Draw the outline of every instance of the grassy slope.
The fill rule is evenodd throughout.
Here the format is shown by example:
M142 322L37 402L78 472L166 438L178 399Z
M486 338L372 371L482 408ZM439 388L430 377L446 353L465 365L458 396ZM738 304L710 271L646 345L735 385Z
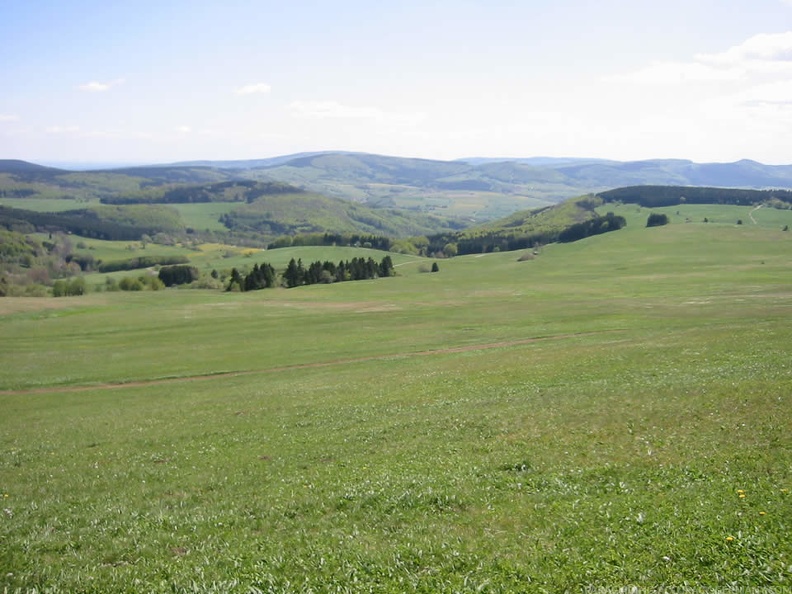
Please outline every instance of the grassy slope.
M668 215L670 223L702 223L706 218L709 224L718 225L736 225L739 220L744 225L756 226L768 229L781 229L786 225L792 225L792 210L786 210L764 207L758 209L752 206L733 206L701 204L689 204L656 208L647 208L632 204L605 204L597 209L599 213L612 212L625 218L630 226L644 226L650 213L656 212Z
M95 294L81 299L1 301L0 387L45 390L0 396L0 492L4 493L0 585L71 591L282 592L579 591L585 586L710 587L789 586L792 446L792 373L788 354L792 234L752 226L678 225L649 229L635 226L573 244L548 246L537 260L519 263L514 252L442 261L439 274L418 274L419 261L402 263L400 278L244 294L171 291L149 294ZM112 388L88 384L197 376L245 371L197 381L177 380Z
M547 208L524 210L513 213L506 217L465 230L462 235L470 234L474 235L483 232L500 232L520 234L531 234L548 230L560 231L569 226L586 220L594 216L593 208L585 205L589 202L596 204L598 200L585 195L577 198L573 198Z

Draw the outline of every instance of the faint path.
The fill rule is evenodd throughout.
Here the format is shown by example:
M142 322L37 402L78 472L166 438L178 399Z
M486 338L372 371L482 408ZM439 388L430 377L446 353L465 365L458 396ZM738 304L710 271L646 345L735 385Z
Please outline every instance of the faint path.
M54 393L65 393L122 388L155 386L261 374L275 373L293 370L330 367L380 360L389 360L478 351L519 346L538 342L617 332L622 330L610 330L562 334L499 342L485 343L411 352L394 353L321 362L299 364L254 370L222 371L214 373L124 382L109 382L62 386L51 386L17 390L0 390L0 396L49 394Z
M749 212L749 216L753 224L756 226L757 222L753 216L753 213L763 207L762 206L761 204L754 208Z

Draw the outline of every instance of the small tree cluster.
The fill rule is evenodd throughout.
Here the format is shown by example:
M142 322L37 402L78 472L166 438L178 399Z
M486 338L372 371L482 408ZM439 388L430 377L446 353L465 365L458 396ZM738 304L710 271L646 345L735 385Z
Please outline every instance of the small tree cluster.
M188 284L198 279L200 275L198 269L194 267L186 265L177 265L173 266L167 266L160 269L158 277L166 287L177 285Z
M390 256L385 256L379 264L371 258L354 258L348 261L341 261L337 264L327 261L315 261L306 268L301 259L296 260L292 258L279 280L274 269L269 263L256 264L251 272L244 276L237 268L232 269L230 279L227 287L227 291L248 291L274 287L280 283L287 288L291 288L304 285L371 279L390 276L394 276L394 267Z
M147 275L141 275L137 277L126 277L120 280L117 285L118 289L126 291L159 290L165 286L157 276ZM108 290L114 290L114 288L108 287Z
M289 288L304 285L362 280L393 276L394 268L390 256L385 256L379 264L372 258L354 258L349 261L340 261L337 265L328 261L323 262L315 261L306 269L300 260L291 259L283 276L285 286Z
M231 276L227 290L250 291L274 287L277 283L277 277L274 269L269 263L262 263L261 265L255 264L251 272L244 276L235 268L232 269Z
M86 284L84 278L80 277L76 277L69 280L58 280L53 284L52 293L54 297L77 296L82 295L86 293Z
M563 243L572 242L592 236L618 230L622 228L626 225L626 220L622 217L609 212L604 216L600 216L578 223L572 225L563 230L558 237L558 241Z
M651 227L667 225L669 222L668 216L666 214L658 213L651 213L647 220L646 227Z
M295 246L351 246L372 248L384 251L389 251L393 245L393 240L387 237L382 236L359 234L327 233L321 234L318 233L314 234L307 234L287 235L279 237L274 241L268 245L268 249L274 249Z

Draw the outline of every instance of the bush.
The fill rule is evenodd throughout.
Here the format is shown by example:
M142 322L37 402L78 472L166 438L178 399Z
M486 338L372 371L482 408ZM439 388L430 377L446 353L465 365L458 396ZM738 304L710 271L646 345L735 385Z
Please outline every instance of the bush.
M85 280L81 277L76 277L69 281L65 280L58 280L53 284L52 293L53 297L78 296L86 293L86 287Z
M666 214L658 213L651 213L647 220L646 227L651 227L667 225L669 222L668 216Z
M142 275L137 277L124 277L118 284L118 289L126 291L158 290L164 287L164 285L158 277L149 275Z
M167 287L184 284L188 284L198 279L200 275L198 269L194 267L186 265L177 265L173 266L167 266L160 269L158 279Z

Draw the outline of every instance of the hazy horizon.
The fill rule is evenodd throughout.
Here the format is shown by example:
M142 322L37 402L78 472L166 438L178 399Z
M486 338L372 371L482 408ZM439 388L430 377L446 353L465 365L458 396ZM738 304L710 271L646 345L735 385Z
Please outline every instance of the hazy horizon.
M185 163L206 162L215 163L264 160L292 156L296 158L303 154L320 153L336 153L375 154L356 151L307 151L303 153L295 153L283 155L269 155L264 157L240 159L194 159L182 161L50 161L25 161L39 165L60 169L76 171L89 171L106 170L153 166L177 166ZM688 161L695 164L707 164L682 158L651 158L628 161L605 159L597 157L571 157L567 156L551 157L544 155L532 155L520 157L492 157L470 156L457 159L428 159L440 161L464 161L480 159L485 159L495 161L513 161L535 159L582 161L609 161L625 163L635 162L673 160ZM376 154L377 156L408 159L419 158L402 155L388 155ZM708 162L715 164L729 164L749 159L738 159L730 162ZM779 166L788 165L792 166L792 162L788 163L774 164ZM758 162L764 165L770 164Z

